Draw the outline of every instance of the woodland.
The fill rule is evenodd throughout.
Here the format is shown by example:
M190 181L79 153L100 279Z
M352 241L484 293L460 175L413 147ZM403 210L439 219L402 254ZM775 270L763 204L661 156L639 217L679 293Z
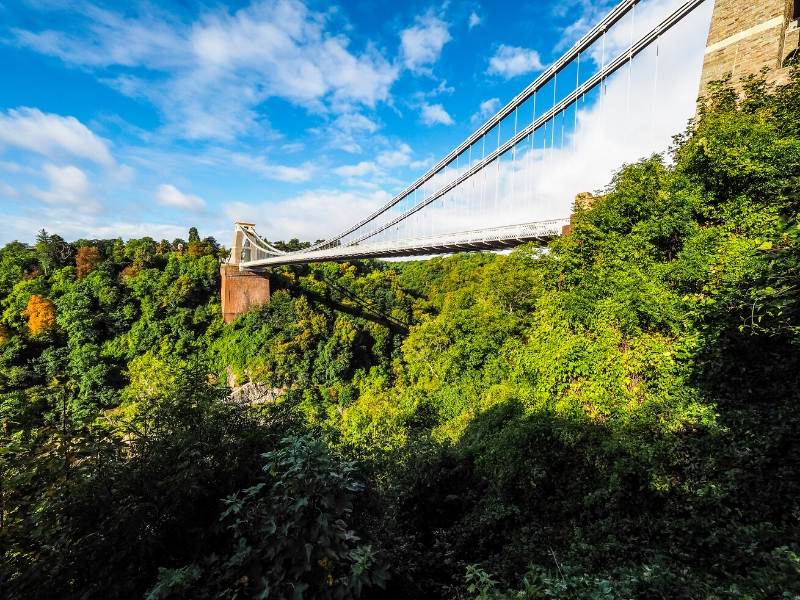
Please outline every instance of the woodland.
M739 94L728 81L718 82L666 157L654 156L620 168L609 187L576 212L574 230L543 247L523 246L508 254L472 253L417 261L303 265L273 270L271 302L224 325L219 301L219 266L225 250L192 228L186 240L66 240L41 230L33 245L13 241L0 250L0 596L11 599L507 599L667 599L800 598L800 70L776 89L753 77Z

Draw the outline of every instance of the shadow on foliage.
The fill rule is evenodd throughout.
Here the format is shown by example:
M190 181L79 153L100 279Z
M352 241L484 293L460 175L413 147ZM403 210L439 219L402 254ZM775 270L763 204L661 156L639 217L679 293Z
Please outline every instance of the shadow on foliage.
M394 333L407 334L409 324L401 322L391 316L378 310L368 298L358 295L345 287L338 284L329 278L324 278L323 281L330 293L323 294L296 283L289 278L277 273L271 273L270 278L276 289L285 289L295 295L302 295L314 302L335 311L344 313L354 317L363 319L388 328ZM350 303L344 303L342 299L350 300ZM341 297L336 299L335 295Z
M800 469L796 396L774 395L766 387L736 408L720 399L721 431L691 428L669 434L654 426L623 430L587 419L566 418L549 412L528 413L520 403L501 404L475 417L456 446L445 446L409 468L387 548L394 577L387 598L452 598L463 592L465 569L476 563L513 588L531 568L547 571L566 585L573 572L582 582L588 573L623 582L639 598L705 598L729 584L733 573L764 573L777 593L791 584L779 576L786 567L770 558L781 548L792 548L799 532L797 525ZM769 381L779 370L763 370L771 355L762 353L761 366L740 375ZM797 380L797 367L785 366L781 375ZM743 380L729 379L730 385L739 386Z

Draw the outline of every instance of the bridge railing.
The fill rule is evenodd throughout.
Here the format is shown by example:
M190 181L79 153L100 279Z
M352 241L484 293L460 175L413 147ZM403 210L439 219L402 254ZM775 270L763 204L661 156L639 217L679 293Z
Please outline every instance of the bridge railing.
M456 252L465 250L500 249L528 242L544 242L560 234L564 226L569 223L569 219L555 219L547 221L440 234L400 240L389 240L360 245L356 244L313 249L273 256L262 255L247 262L247 266L251 268L320 261L350 260L364 258L425 255Z

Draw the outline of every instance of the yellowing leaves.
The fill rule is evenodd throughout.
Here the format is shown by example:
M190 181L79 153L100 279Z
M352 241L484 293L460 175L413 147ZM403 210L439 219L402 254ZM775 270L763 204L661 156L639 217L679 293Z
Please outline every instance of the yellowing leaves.
M47 332L53 329L56 324L56 311L55 306L52 301L40 295L35 294L30 297L26 308L24 314L27 319L29 328L31 335L36 336Z
M83 246L78 249L76 257L76 274L78 279L82 279L88 275L93 270L97 267L101 260L101 256L98 248L94 246Z

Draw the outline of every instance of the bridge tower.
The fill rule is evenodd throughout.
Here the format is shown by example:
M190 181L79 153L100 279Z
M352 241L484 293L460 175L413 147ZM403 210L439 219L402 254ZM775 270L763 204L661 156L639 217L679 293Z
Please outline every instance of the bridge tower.
M701 84L701 94L705 91L709 82L720 79L729 72L737 83L742 76L757 74L766 66L771 71L768 77L771 82L784 82L788 74L787 65L798 52L800 8L800 0L716 0L706 49Z
M239 226L253 227L253 224L245 223L236 223L236 229L230 261L222 264L220 268L221 282L221 299L223 316L225 323L230 323L239 315L253 307L268 302L270 297L270 281L266 275L252 271L240 269L239 265L242 257L242 253L249 251L249 241L245 240L242 232Z

